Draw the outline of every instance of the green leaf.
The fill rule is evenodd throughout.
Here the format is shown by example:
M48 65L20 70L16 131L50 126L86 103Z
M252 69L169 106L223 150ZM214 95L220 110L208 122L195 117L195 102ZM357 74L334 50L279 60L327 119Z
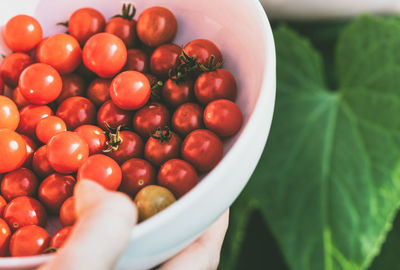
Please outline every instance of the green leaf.
M337 43L336 60L339 90L335 91L327 89L321 57L306 40L287 28L279 28L275 33L277 53L277 76L278 82L276 110L268 143L250 184L251 191L262 208L262 213L275 235L291 269L366 269L378 253L392 222L400 201L400 117L396 117L400 109L400 23L364 15L344 29Z
M251 215L253 211L256 207L254 200L252 200L249 193L248 188L245 188L241 194L232 206L230 210L230 214L229 227L225 239L221 253L221 259L220 264L218 270L230 270L234 269L238 262L240 251L241 253L242 244L245 238L246 234L246 229Z
M380 254L374 260L369 270L387 270L400 269L400 261L399 257L400 245L400 214L398 213L394 223L392 231L388 234L387 239L383 246Z

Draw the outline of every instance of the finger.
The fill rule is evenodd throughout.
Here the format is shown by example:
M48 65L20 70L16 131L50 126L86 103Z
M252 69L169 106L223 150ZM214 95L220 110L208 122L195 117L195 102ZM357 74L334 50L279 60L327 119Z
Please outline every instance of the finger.
M108 270L112 268L128 243L133 226L137 220L137 210L130 198L122 193L108 191L96 183L89 181L79 181L75 188L76 207L78 219L68 240L52 261L48 264L41 268L41 270L61 270L72 269L76 270L85 269Z
M217 269L219 262L221 248L228 227L229 219L229 208L215 223L208 228L206 232L193 243L159 268L159 270L184 270L188 269L197 270L212 270Z

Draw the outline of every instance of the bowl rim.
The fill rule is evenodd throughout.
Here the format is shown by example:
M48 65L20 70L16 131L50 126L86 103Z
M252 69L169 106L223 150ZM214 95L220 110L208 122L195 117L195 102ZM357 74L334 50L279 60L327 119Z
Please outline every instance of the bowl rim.
M264 106L265 99L270 95L269 89L273 88L273 107L275 103L276 80L275 73L268 73L272 70L275 70L276 62L275 45L271 26L267 15L261 3L257 0L252 0L256 8L258 17L262 18L263 25L262 28L267 29L262 32L260 37L265 43L271 45L265 55L265 66L261 88L256 104L242 133L237 140L216 167L211 171L197 184L195 188L182 197L173 204L156 215L134 226L131 236L131 240L149 233L168 220L180 215L180 213L186 209L187 205L195 203L199 198L204 196L210 188L219 180L219 177L212 177L217 174L225 164L230 162L240 151L239 146L244 143L252 132L248 127L252 123L257 121L257 116L271 109ZM267 86L272 83L273 83L272 87Z
M254 108L245 127L237 140L216 167L204 177L202 181L192 190L187 194L181 198L175 203L153 217L141 223L134 226L130 237L131 241L152 232L159 226L178 216L186 209L187 205L195 203L199 198L204 197L208 190L218 182L219 178L214 176L228 163L240 152L239 146L244 143L247 137L253 132L247 127L257 121L257 116L272 109L275 104L275 97L276 83L275 72L268 71L275 71L276 62L275 53L275 46L272 29L267 15L261 3L257 0L252 0L252 4L256 7L257 17L262 18L262 28L266 30L260 33L260 38L269 46L264 59L265 63L261 88ZM32 267L45 263L53 258L54 254L44 254L40 255L25 257L8 257L0 258L1 267L17 268ZM264 103L266 99L273 97L272 104L272 108L265 108ZM272 88L273 93L270 92Z

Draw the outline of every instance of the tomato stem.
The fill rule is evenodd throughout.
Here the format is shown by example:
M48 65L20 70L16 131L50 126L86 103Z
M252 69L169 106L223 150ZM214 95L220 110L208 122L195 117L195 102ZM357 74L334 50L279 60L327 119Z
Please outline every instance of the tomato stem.
M107 149L104 149L103 152L106 153L118 150L119 146L122 142L122 140L120 136L120 131L122 127L121 125L119 126L115 129L111 128L108 123L105 122L105 127L106 125L107 130L104 132L107 138L107 142L106 143Z
M172 134L169 128L170 127L165 126L164 128L159 127L155 132L150 134L151 137L161 142L161 143L166 142L170 140L172 136Z
M223 63L223 61L217 62L219 63L214 64L215 58L214 54L213 56L212 54L210 57L208 66L206 66L200 63L198 65L201 71L204 72L209 72L214 71L222 67Z
M49 247L42 252L44 253L50 253L57 252L57 249L53 247Z
M60 22L55 25L57 25L61 26L68 27L68 23L70 22L66 21L64 22Z
M118 14L114 16L113 17L113 18L120 17L124 19L131 20L133 19L136 13L136 8L131 4L125 4L124 2L122 9L122 14Z

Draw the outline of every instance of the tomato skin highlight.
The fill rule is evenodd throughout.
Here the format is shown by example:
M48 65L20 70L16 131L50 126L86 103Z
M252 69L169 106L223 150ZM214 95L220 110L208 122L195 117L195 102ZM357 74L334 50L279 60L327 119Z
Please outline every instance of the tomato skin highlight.
M67 240L73 228L72 226L67 226L58 231L51 239L49 246L51 248L58 249L62 247Z
M122 17L114 17L109 20L105 28L105 32L116 35L117 36L123 41L127 48L132 48L136 43L136 21L134 20L129 20Z
M165 43L170 43L174 38L177 32L177 22L175 17L173 13L167 9L163 7L150 7L143 11L139 17L137 23L136 27L137 35L142 42L146 45L150 47L156 47L161 45Z
M125 71L131 70L136 71L143 73L149 72L148 71L149 67L149 60L147 54L143 51L139 49L129 49L127 52L127 61L124 68Z
M39 43L42 39L43 32L40 23L34 18L30 16L26 15L16 15L9 20L6 24L3 30L3 39L7 46L9 48L13 51L18 52L27 52L35 48Z
M83 62L87 68L95 73L100 77L105 78L110 78L117 74L124 66L126 62L127 58L127 50L124 44L121 39L114 35L107 33L98 33L90 38L86 43L83 49Z
M24 168L20 168L6 174L3 178L1 182L1 193L6 200L9 201L13 200L15 198L22 196L33 196L36 194L38 186L38 180L35 174L31 170Z
M38 105L45 105L55 100L60 94L62 90L62 79L57 70L49 65L42 63L36 63L31 65L24 69L19 78L19 84L20 90L22 94L30 103Z
M96 113L96 109L94 105L91 101L83 97L77 96L75 97L71 97L63 101L59 106L57 110L56 115L63 120L67 126L69 130L73 130L82 125L95 123Z
M13 131L16 130L19 124L20 120L20 114L16 104L15 105L14 101L9 98L5 96L0 95L0 129L9 129Z
M98 11L92 8L82 8L75 11L70 17L68 23L68 32L77 39L82 46L89 38L95 34L103 31L105 26L105 19L103 15Z
M188 56L193 57L197 57L197 59L198 63L202 64L208 67L210 60L211 56L214 56L214 65L223 61L223 58L221 53L219 49L214 43L209 40L205 39L197 39L191 41L186 45L185 45L183 49Z
M0 147L1 151L0 160L0 174L12 171L20 167L25 161L27 157L26 143L24 139L17 133L8 129L0 129Z
M174 194L176 198L180 198L188 192L197 185L198 181L198 176L196 171L194 167L186 161L178 159L171 159L164 163L159 171L157 178L158 184L167 188Z
M105 121L110 127L114 128L116 128L119 126L130 127L131 125L131 121L132 117L130 112L122 109L118 107L110 100L109 100L101 106L97 113L97 123L102 129L106 130L107 128L105 124Z
M66 131L53 136L47 145L47 158L51 166L55 171L63 174L67 174L74 173L85 161L89 155L89 149L88 145L78 134L74 132Z
M106 149L106 140L107 140L103 130L100 128L96 126L92 125L83 125L78 127L75 131L81 138L85 140L88 145L90 155L102 153L102 151Z
M152 165L147 161L143 159L133 158L128 160L121 166L122 172L122 181L119 190L133 197L143 188L148 185L155 184L156 176L156 172Z
M151 91L151 87L149 81L146 76L139 72L135 71L125 71L116 76L113 80L110 87L110 96L115 105L124 110L135 110L140 108L146 104L150 97Z
M220 99L210 102L206 107L204 111L204 123L207 128L214 132L218 135L222 137L228 137L236 134L239 130L242 124L242 113L240 109L236 104L229 100L224 99Z
M227 99L233 101L235 101L237 94L237 85L235 80L232 74L228 71L224 69L218 69L214 71L201 74L197 79L195 83L194 90L195 95L200 104L206 105L212 101L219 99Z
M77 218L77 216L75 208L75 200L73 196L65 200L60 209L59 217L61 222L64 227L68 226L72 226L75 222Z
M164 79L168 77L169 70L176 68L180 64L179 56L182 52L182 48L175 44L163 44L154 50L150 58L150 67L151 73Z
M187 161L193 165L198 171L203 172L208 172L212 170L219 162L222 158L223 152L223 146L222 142L217 135L210 131L205 129L197 129L189 134L187 136L182 144L181 153L183 159Z
M92 181L96 182L106 188L113 191L117 190L121 182L122 178L122 172L120 167L116 161L109 157L101 154L97 154L89 157L79 169L77 175L77 181L86 180Z
M47 158L47 149L48 149L47 145L43 145L45 146L42 146L38 149L35 152L32 159L32 167L35 174L44 179L46 177L56 171L52 168Z
M43 105L29 105L20 110L20 120L19 125L17 131L22 134L26 135L32 138L35 137L36 133L36 127L38 123L40 120L49 116L53 115L53 112L50 107Z
M55 135L59 133L63 132L67 130L67 127L64 121L60 118L56 116L48 116L48 117L41 119L38 123L36 127L36 136L41 142L45 144Z
M172 126L175 131L179 134L184 137L194 130L199 129L203 127L203 110L198 104L194 103L185 103L178 107L175 111L172 117Z
M41 227L34 225L29 225L21 228L13 234L10 240L10 253L12 257L22 257L38 255L42 254L48 248L51 238L49 234L46 230Z
M63 33L59 33L48 37L42 41L36 52L36 57L39 62L47 64L51 66L57 70L61 74L68 74L72 72L80 65L82 57L82 52L80 46L78 42L73 36Z
M3 213L3 217L10 227L11 230L16 230L22 227L30 225L37 225L42 227L46 225L47 217L46 210L39 201L30 197L25 196L21 196L16 198L9 202L5 208Z
M54 173L49 176L45 179L43 181L40 185L38 191L38 197L42 204L53 213L58 213L62 205L67 198L71 197L73 193L73 189L75 185L75 179L71 176Z
M3 78L4 83L13 88L17 87L19 80L20 75L24 69L34 63L32 57L27 54L23 53L12 53L4 58L0 66L0 73L2 80Z
M147 105L136 112L133 118L133 126L134 130L144 138L148 138L152 133L156 131L157 128L168 126L170 121L170 114L168 109L162 104L157 102L154 102L148 105Z
M4 220L5 219L0 218L0 257L4 257L8 255L9 251L9 243L11 235L11 231L8 225Z

